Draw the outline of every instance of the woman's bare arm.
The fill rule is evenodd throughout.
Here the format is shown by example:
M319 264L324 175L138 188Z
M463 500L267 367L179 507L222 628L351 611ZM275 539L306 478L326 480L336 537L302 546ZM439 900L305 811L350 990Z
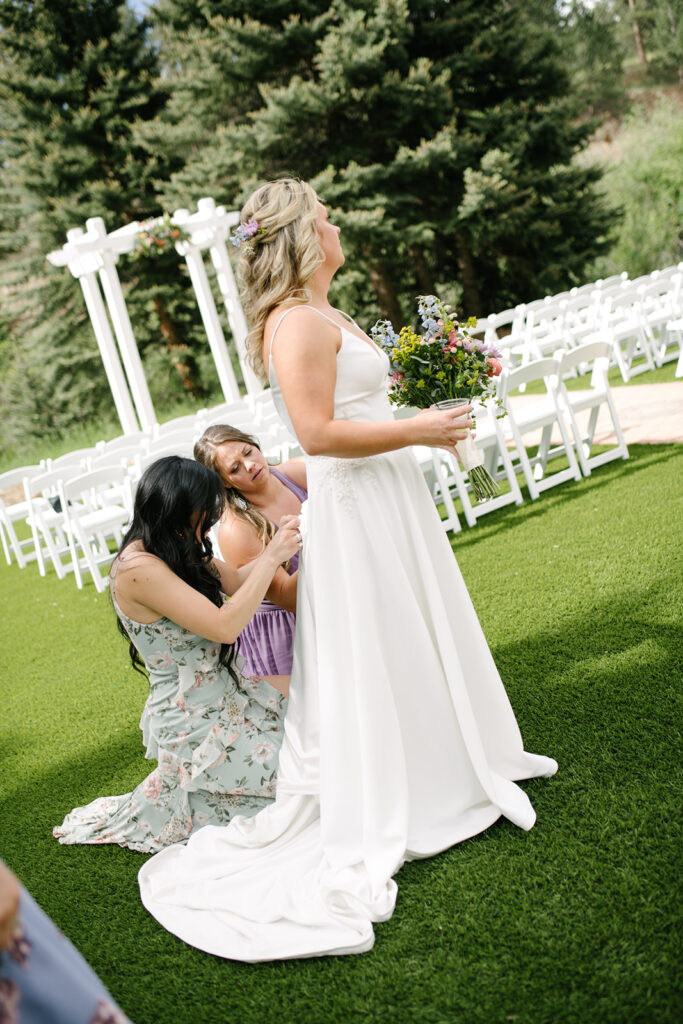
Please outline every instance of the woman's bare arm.
M251 619L262 601L281 561L293 555L299 548L296 516L281 527L276 536L252 565L248 577L224 606L218 607L182 580L160 559L145 552L133 553L120 563L116 578L116 590L117 602L124 612L135 621L149 623L161 617L166 617L191 632L216 642L232 643ZM223 574L233 578L236 571L215 559L224 583Z
M279 384L294 428L302 446L308 454L355 458L379 454L413 445L424 445L432 447L450 447L466 436L471 406L449 411L425 410L413 418L380 422L357 422L334 419L334 393L336 381L336 359L340 341L340 330L312 310L300 307L282 322L272 347L272 355Z
M221 522L219 529L219 541L221 552L228 561L229 565L238 581L238 586L248 577L255 561L263 551L264 547L254 527L235 516L230 515ZM265 596L271 601L286 610L296 611L296 601L297 573L290 576L281 565L274 574Z

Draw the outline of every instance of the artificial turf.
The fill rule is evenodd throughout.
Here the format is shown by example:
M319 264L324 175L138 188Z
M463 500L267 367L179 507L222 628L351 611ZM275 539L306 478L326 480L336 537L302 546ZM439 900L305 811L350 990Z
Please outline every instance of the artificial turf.
M140 905L135 875L144 857L118 847L61 847L50 831L75 804L133 788L152 767L144 760L137 722L145 697L145 681L131 670L107 595L28 569L0 565L2 715L0 719L0 854L97 971L136 1024L294 1024L349 1024L353 1022L436 1024L611 1024L679 1021L683 1010L678 983L680 896L675 883L680 807L680 731L683 445L631 446L631 459L602 466L587 480L562 484L535 501L493 512L454 538L453 546L517 715L527 749L556 757L561 767L556 777L523 783L538 813L537 825L527 834L502 819L486 832L430 860L408 864L400 871L398 904L391 920L376 927L376 947L366 955L251 965L220 960L186 946L161 928Z

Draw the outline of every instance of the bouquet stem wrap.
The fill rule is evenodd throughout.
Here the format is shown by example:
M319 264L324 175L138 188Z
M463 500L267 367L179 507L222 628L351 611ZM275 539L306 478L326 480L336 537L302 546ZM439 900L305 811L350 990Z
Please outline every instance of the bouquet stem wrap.
M472 434L468 430L468 436L463 440L456 443L455 448L464 468L468 475L468 480L470 484L478 502L483 502L500 494L500 488L485 466L483 454L478 447ZM469 403L469 398L462 399L450 399L436 403L436 408L443 409L455 408Z

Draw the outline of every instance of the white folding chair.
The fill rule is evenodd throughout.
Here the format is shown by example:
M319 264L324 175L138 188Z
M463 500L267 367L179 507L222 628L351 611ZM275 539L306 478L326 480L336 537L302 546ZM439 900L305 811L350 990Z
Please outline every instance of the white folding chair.
M0 539L8 566L12 564L12 553L20 569L25 567L27 562L36 558L33 536L19 539L15 527L15 523L25 522L28 514L28 508L23 491L23 481L42 474L45 470L39 464L17 468L0 474L0 494L4 493L6 498L0 497ZM19 497L18 501L10 500L9 492L15 492L14 496Z
M567 353L558 355L558 389L561 407L566 413L574 436L578 460L584 476L590 475L592 469L616 458L628 459L629 453L621 428L618 414L607 378L610 353L609 343L601 341L587 343ZM598 416L604 406L608 411L616 438L616 445L603 452L591 456ZM590 390L568 391L564 381L580 363L591 367ZM582 430L579 425L578 414L589 411L587 426Z
M527 305L525 324L523 330L523 342L532 359L538 359L550 355L563 345L562 324L563 319L561 301L543 301L539 304L535 302Z
M556 381L558 369L557 359L546 357L513 370L503 370L500 381L500 396L507 413L503 429L511 437L514 447L510 452L515 470L522 469L530 497L536 500L542 491L572 479L581 480L581 473L574 450L573 440L566 424L559 404ZM543 382L545 394L520 397L516 404L511 394L522 385L533 381ZM532 431L540 436L537 452L530 458L523 437ZM564 455L569 463L566 468L547 473L548 463L558 455ZM552 448L554 433L559 435Z
M55 458L48 458L44 460L46 471L56 470L56 469L67 466L76 466L85 470L89 467L91 459L99 454L95 445L65 453Z
M667 322L667 337L670 344L675 344L679 347L677 355L678 359L675 374L676 378L683 377L683 317Z
M618 367L625 382L640 373L655 369L655 361L652 347L646 332L637 288L629 282L628 287L621 289L619 293L608 297L603 307L603 320L600 330L601 337L610 342L612 349L612 360Z
M639 306L645 332L648 338L656 365L661 366L666 362L679 358L679 343L677 337L670 337L669 323L678 320L683 312L681 305L681 294L683 282L683 273L669 274L663 273L639 290Z
M59 489L64 517L63 526L67 539L76 582L79 589L83 588L83 572L89 572L98 592L103 592L107 586L107 577L100 572L100 566L109 565L114 556L108 547L112 540L120 547L124 530L130 519L132 508L132 488L130 478L125 468L106 467L60 482Z
M437 449L426 446L412 446L411 450L416 458L436 506L443 506L445 514L441 516L441 523L446 533L459 533L462 528L452 497L448 478L449 472L449 467L446 461L447 453L441 449Z
M80 467L67 465L60 468L29 477L25 477L23 483L27 513L26 520L31 529L34 550L41 577L45 576L47 560L51 562L59 579L64 579L67 573L73 570L69 546L64 527L64 510L59 488L64 479L68 479L80 474Z
M497 417L495 407L483 405L474 401L473 416L475 421L474 438L483 456L485 465L492 477L500 484L506 480L510 490L502 490L500 494L483 502L472 502L472 490L467 480L467 472L460 464L454 454L440 449L435 450L435 457L441 464L442 478L439 482L441 494L447 488L451 496L459 497L466 522L471 527L485 514L512 503L519 505L523 503L523 496L518 482L514 464L506 443L502 418ZM447 503L443 502L450 515Z

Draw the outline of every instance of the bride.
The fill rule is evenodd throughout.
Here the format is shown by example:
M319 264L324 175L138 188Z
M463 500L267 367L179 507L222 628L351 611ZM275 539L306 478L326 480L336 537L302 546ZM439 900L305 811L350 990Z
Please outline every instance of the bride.
M139 874L142 902L164 927L191 944L216 955L247 961L366 951L374 942L373 923L391 917L397 895L393 876L407 859L432 855L486 829L502 815L525 830L536 820L530 800L514 780L555 774L555 760L525 752L518 726L433 502L410 445L453 446L470 424L469 407L452 411L425 410L411 419L394 420L386 396L387 358L353 321L328 303L327 288L344 260L338 232L311 187L295 179L283 179L260 186L245 204L235 241L241 242L240 273L250 333L248 342L255 369L268 376L279 411L307 453L308 499L299 574L294 660L275 802L252 819L236 818L226 828L207 826L183 845L168 848L146 862Z

